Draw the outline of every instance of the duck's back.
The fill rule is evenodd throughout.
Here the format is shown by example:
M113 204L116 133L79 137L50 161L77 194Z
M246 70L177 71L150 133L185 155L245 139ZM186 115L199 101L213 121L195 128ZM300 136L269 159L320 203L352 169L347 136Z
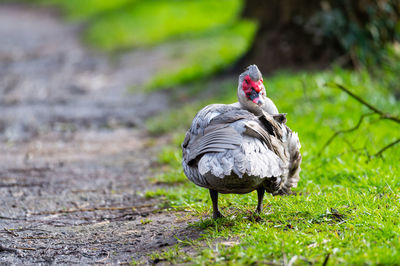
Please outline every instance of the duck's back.
M205 107L196 115L182 145L183 153L183 165L184 171L188 178L197 185L215 190L222 193L246 193L252 191L261 185L269 182L272 188L268 190L278 189L284 177L288 175L290 154L285 147L285 142L290 131L286 126L275 121L270 115L266 114L259 117L243 109L237 104L228 105L214 104Z

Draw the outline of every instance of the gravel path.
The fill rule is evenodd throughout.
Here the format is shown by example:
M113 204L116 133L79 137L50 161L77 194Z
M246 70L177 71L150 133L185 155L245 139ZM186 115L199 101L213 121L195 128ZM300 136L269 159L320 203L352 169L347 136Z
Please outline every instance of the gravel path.
M132 259L143 259L144 255L176 243L176 238L197 237L196 233L187 228L186 223L177 221L175 215L159 211L158 203L144 198L142 192L150 187L146 178L154 172L155 164L152 159L163 141L150 139L141 128L144 119L168 108L168 96L161 93L146 95L140 93L128 94L127 89L133 84L138 88L158 69L167 65L162 47L127 53L111 61L106 56L88 51L79 41L79 25L67 25L49 10L2 4L0 10L0 264L70 264L74 263L87 264L130 263Z

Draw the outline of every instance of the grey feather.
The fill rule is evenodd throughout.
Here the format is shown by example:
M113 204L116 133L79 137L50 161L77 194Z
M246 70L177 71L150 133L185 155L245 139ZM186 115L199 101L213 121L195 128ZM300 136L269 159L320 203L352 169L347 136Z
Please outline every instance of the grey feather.
M186 176L197 185L224 193L247 193L262 186L269 192L275 194L289 193L291 187L295 187L299 179L300 163L301 163L300 144L297 134L291 131L286 125L286 115L278 113L277 108L268 97L266 106L259 107L249 104L237 103L229 105L215 104L207 106L198 112L193 120L192 125L188 131L182 144L183 156L182 164ZM252 79L261 77L256 66L251 66L239 79L239 86L245 76L252 70ZM248 105L253 107L247 109Z
M191 164L197 157L205 153L214 152L222 152L226 150L234 149L241 144L241 137L233 128L226 126L221 127L215 126L205 130L204 135L196 135L193 139L186 147L191 152L185 152L184 159L187 164Z

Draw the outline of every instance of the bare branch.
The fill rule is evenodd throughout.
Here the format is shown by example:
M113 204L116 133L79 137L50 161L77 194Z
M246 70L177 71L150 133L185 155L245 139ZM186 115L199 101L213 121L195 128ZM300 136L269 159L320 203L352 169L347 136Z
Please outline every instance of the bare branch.
M8 233L15 237L19 237L17 236L19 235L12 230L10 230L6 228L3 229L3 230Z
M384 151L385 152L388 149L394 146L399 143L400 143L400 138L390 143L382 148L376 153L371 157L377 157L382 155Z
M400 124L400 118L391 114L386 113L374 106L367 102L363 99L342 85L334 83L334 87L335 86L349 95L360 103L365 106L373 112L371 113L363 114L360 118L358 122L354 127L344 130L340 130L335 132L327 141L320 150L317 155L319 157L322 153L331 143L335 138L342 134L348 133L354 131L358 129L362 123L365 117L370 116L376 114L380 116L375 122L384 119L390 120ZM380 150L374 155L372 157L380 156L383 152L392 147L400 142L400 139L397 140L387 145ZM372 156L367 156L370 157Z
M349 95L362 104L367 107L375 113L380 115L382 119L386 119L391 120L395 122L400 123L400 118L384 112L379 109L376 107L370 104L358 96L342 85L335 83L336 87L347 93Z
M326 148L330 145L333 140L341 134L348 133L354 131L358 129L362 123L365 117L370 116L376 114L374 113L366 113L361 116L358 122L354 127L344 130L340 130L335 132L328 140L323 146L317 155L319 157Z

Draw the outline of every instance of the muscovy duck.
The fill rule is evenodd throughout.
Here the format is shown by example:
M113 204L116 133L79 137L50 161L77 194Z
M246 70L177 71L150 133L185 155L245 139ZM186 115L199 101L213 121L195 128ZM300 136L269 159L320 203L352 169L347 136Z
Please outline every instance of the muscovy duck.
M258 200L256 212L262 212L262 203L265 191L274 195L289 193L292 187L296 187L299 180L300 165L301 161L300 146L298 135L286 126L286 114L280 114L272 100L267 97L261 73L256 65L250 65L239 77L239 83L237 91L238 102L231 104L213 104L205 107L197 113L190 128L187 132L182 146L183 154L182 164L184 172L190 181L199 186L209 189L213 207L213 218L223 217L218 208L218 193L229 193L244 194L257 190Z

